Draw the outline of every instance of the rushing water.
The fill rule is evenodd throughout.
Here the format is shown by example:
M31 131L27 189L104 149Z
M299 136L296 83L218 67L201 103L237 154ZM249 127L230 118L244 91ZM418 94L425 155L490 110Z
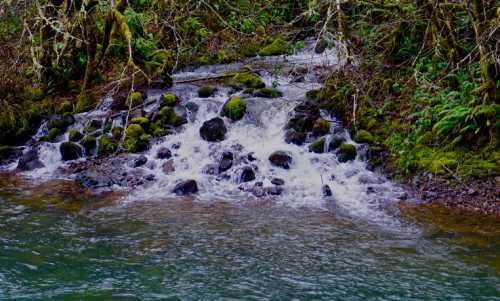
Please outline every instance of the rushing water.
M403 217L393 217L399 220L398 226L375 223L368 220L338 214L333 210L288 207L265 201L238 203L223 201L206 202L188 199L162 199L142 201L127 204L90 199L62 186L50 186L31 190L16 184L6 193L0 193L0 300L500 300L500 235L498 223L468 222L462 215L455 225L416 224ZM449 221L455 217L445 212L439 219Z
M304 100L307 91L321 87L319 77L338 65L334 50L317 55L309 51L291 56L251 61L258 68L267 86L275 85L284 95L273 100L243 95L248 103L248 111L244 119L237 122L226 121L228 132L224 141L210 144L200 138L199 129L203 122L218 115L223 104L230 96L244 93L219 85L214 97L200 99L193 83L178 83L171 89L182 101L196 104L198 110L185 112L189 121L175 133L154 141L145 155L149 163L136 169L125 163L118 172L138 171L155 176L155 181L131 191L113 187L120 194L96 197L67 182L53 179L73 177L61 171L68 165L62 161L58 145L69 137L67 132L57 142L36 144L44 167L22 174L29 178L28 182L10 174L0 177L0 300L500 300L500 227L497 220L480 220L435 209L400 211L396 201L406 194L401 187L381 175L369 170L366 163L366 145L355 144L359 154L353 162L340 163L333 152L318 154L309 152L307 145L299 146L285 143L283 129L295 106ZM176 74L177 81L202 77L212 77L228 70L238 70L243 64L202 67ZM105 121L110 112L111 98L105 98L96 110L75 116L76 122L70 128L82 129L91 119ZM171 191L177 181L195 179L200 189L195 198L175 198ZM206 173L228 149L234 153L234 166L224 175ZM288 151L293 157L293 166L288 170L273 167L267 157L276 150ZM172 149L175 172L166 174L156 154L161 147ZM285 185L280 195L256 195L252 187L273 188L272 178L284 179ZM332 120L330 131L353 143L349 135L335 119L323 112L325 118ZM166 90L150 90L146 112L157 110L159 97ZM253 167L256 179L247 183L240 182L242 168ZM331 188L332 196L323 197L322 188L326 183ZM47 125L43 123L35 139L47 134ZM112 120L114 126L123 126L124 120L120 117ZM294 76L295 69L302 69L301 81ZM13 164L2 168L13 171Z

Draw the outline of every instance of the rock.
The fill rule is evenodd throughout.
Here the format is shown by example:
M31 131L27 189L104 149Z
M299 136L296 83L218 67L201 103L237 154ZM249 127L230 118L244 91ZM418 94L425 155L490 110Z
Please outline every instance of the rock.
M319 54L323 53L326 49L328 45L328 44L324 39L320 39L316 44L314 49L315 53Z
M272 184L279 186L281 186L285 184L285 181L283 179L277 178L273 178L271 181Z
M281 195L283 191L283 188L280 186L274 186L272 187L267 187L264 189L264 193L270 195Z
M345 142L345 138L344 138L340 136L337 135L333 136L328 144L328 151L332 151L337 149L339 148L341 144Z
M286 54L291 52L291 48L289 43L281 38L277 38L270 44L266 46L259 51L259 55L264 56L269 56Z
M158 127L162 127L168 125L173 127L177 127L187 123L187 119L183 116L180 116L176 114L176 109L168 106L164 106L159 112L156 116L155 122L155 126Z
M330 186L326 184L322 186L322 195L325 197L329 197L333 195L330 187L328 187Z
M118 141L122 138L122 134L123 130L121 127L114 127L111 129L111 133L114 139Z
M132 163L132 167L138 167L142 166L146 164L148 160L146 156L142 155L140 155L134 159Z
M328 134L330 131L330 123L326 120L322 118L318 118L314 123L313 125L313 129L312 130L315 135L320 136Z
M178 104L179 103L179 99L178 98L175 94L168 92L166 93L164 93L161 98L161 107L168 106L168 107L172 107Z
M309 145L309 150L310 152L319 153L324 153L325 147L325 140L326 139L322 138L315 141Z
M247 87L248 88L253 88L253 89L266 87L264 83L259 76L256 75L248 72L241 72L243 73L238 73L232 78L233 85L243 85Z
M69 133L69 141L73 142L77 142L81 140L84 137L82 133L75 129L71 129Z
M213 95L216 90L214 87L210 86L203 86L198 89L198 96L202 98L205 98L213 96Z
M254 94L256 97L269 98L275 98L280 97L284 94L283 93L274 88L270 88L264 87L266 88L262 88L259 90Z
M149 174L147 175L143 178L147 181L151 182L155 180L156 178L154 174Z
M195 180L186 180L176 184L172 192L178 195L183 196L194 194L198 192L198 188L197 183Z
M174 161L173 159L169 159L169 160L164 163L163 162L162 169L165 174L170 174L174 172L175 172L175 168Z
M210 164L205 166L204 166L202 170L202 173L210 175L216 175L218 172L218 165L214 164Z
M97 145L97 141L95 137L93 136L88 135L81 139L80 141L80 145L82 145L85 151L86 156L87 155L90 155L92 151L96 146Z
M255 161L258 159L254 156L256 155L252 152L253 153L249 153L247 156L248 161L251 162Z
M116 151L118 147L117 143L113 139L106 135L102 135L100 139L99 140L98 150L97 152L99 155L112 154Z
M142 117L135 117L130 120L130 124L137 124L141 126L147 133L148 130L150 125L150 121L148 118L144 117L140 116Z
M269 156L269 161L270 161L272 165L286 169L289 169L291 164L293 160L291 156L288 152L282 151L276 151Z
M127 127L125 133L125 137L123 145L127 150L133 153L144 151L148 148L151 136L147 134L142 127L138 124L132 124Z
M220 118L217 117L210 120L206 121L205 121L200 129L200 136L205 140L210 142L214 142L221 141L225 139L225 135L227 131L226 126L225 128L224 121Z
M82 151L81 147L76 144L72 142L63 142L60 146L60 151L62 158L63 161L75 160L81 157L82 157Z
M65 115L63 116L52 116L48 123L48 130L55 128L59 129L61 133L65 131L68 127L69 126L75 122L74 116L70 115Z
M242 119L245 114L246 110L246 103L241 97L237 96L233 96L230 100L225 103L222 109L221 116L224 116L229 118L234 121L236 121Z
M340 146L338 156L338 160L341 162L345 162L353 160L356 158L356 154L357 154L355 146L351 144L342 143Z
M301 145L305 142L306 138L306 137L305 133L301 132L297 132L296 130L290 129L291 130L287 130L285 134L285 142L290 144Z
M134 92L133 92L128 96L126 104L128 108L129 107L131 103L131 107L135 107L143 103L143 97L141 93L141 92L136 91Z
M18 162L17 169L28 171L44 167L43 163L39 160L39 155L38 150L34 149L31 149L22 155Z
M172 154L170 150L166 147L162 147L157 151L156 158L161 159L168 159L172 157Z
M358 130L355 135L353 140L358 143L369 143L369 144L373 143L374 139L372 135L368 131L364 130Z
M238 182L242 183L251 181L255 179L255 173L252 167L248 166L247 166L243 168L240 175L240 181Z
M220 161L218 168L218 172L221 173L222 173L228 170L232 167L233 163L233 154L230 152L224 152Z
M22 154L21 148L4 145L0 145L0 164L8 164L18 159Z
M199 108L198 104L197 104L193 102L187 102L185 105L186 109L190 111L191 112L195 113L198 112Z

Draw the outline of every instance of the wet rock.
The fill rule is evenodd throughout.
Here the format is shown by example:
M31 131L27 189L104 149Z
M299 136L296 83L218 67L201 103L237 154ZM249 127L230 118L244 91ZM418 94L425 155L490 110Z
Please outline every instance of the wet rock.
M261 88L265 87L265 83L262 80L258 75L247 72L237 73L233 78L232 81L233 86L237 87L242 86L242 85L247 87L248 88Z
M72 142L63 142L60 146L60 151L62 158L63 161L66 161L75 160L83 156L81 147L76 144Z
M356 133L353 140L358 143L369 143L369 144L373 143L374 139L374 138L371 133L365 130L360 130L356 132Z
M43 163L39 160L39 154L37 149L31 149L22 155L18 162L17 169L28 171L44 167Z
M322 118L319 118L314 122L312 131L316 136L320 136L328 134L330 131L330 123L326 120Z
M253 94L257 97L268 98L275 98L280 97L284 94L276 89L266 87L259 90Z
M273 178L271 181L272 184L279 186L281 186L285 184L285 181L283 179L277 178Z
M283 191L283 188L280 186L274 186L270 187L266 187L264 190L265 194L269 195L273 195L278 196L276 195L281 195Z
M224 152L220 161L218 168L218 172L221 173L222 173L230 169L233 165L234 156L233 155L231 152Z
M339 148L341 144L345 142L345 138L341 137L343 136L333 135L335 136L331 137L330 141L328 144L328 151L333 151Z
M197 193L198 192L198 188L197 183L195 180L186 180L176 184L172 192L180 196L184 196Z
M156 158L161 159L168 159L172 157L172 154L170 150L166 147L162 147L157 151Z
M85 136L81 141L80 139L80 143L83 147L86 155L90 155L92 151L96 146L97 145L97 141L95 137L93 136Z
M168 92L167 92L163 94L161 98L161 107L168 106L168 107L172 107L176 105L180 102L178 98L175 94Z
M48 130L50 130L56 128L63 132L67 129L69 125L73 124L75 121L74 117L72 115L68 115L60 116L56 115L51 117L48 123Z
M180 117L181 120L182 118L182 124L183 124L187 123L187 119L188 115L187 110L185 106L182 106L178 105L173 108L173 110L176 115L176 116Z
M163 163L162 167L162 171L166 174L170 174L174 172L175 172L175 168L174 161L173 159L169 159L169 160L164 163Z
M293 160L291 156L288 152L282 151L276 151L269 156L269 161L270 161L272 165L286 169L289 169L291 164Z
M210 86L203 86L198 89L198 96L202 98L212 97L216 89L214 87Z
M326 139L322 138L315 141L309 145L309 150L310 152L319 153L324 153L325 147L325 140Z
M354 145L350 144L342 143L339 149L338 158L338 160L341 162L345 162L354 160L356 157L356 153L357 155L356 149Z
M189 111L194 113L198 112L199 108L198 104L197 104L193 102L189 102L185 104L186 109L189 110Z
M21 148L17 147L7 146L1 146L0 144L0 164L7 164L13 162L22 155L22 151Z
M252 167L248 166L247 166L243 168L240 175L240 181L238 182L242 183L251 181L255 179L255 173Z
M255 161L258 159L254 156L256 155L252 152L253 153L249 153L247 156L248 161L251 162Z
M221 116L224 116L229 118L234 121L236 121L242 119L246 112L246 107L247 107L246 103L241 97L237 96L232 96L231 99L224 104L222 109Z
M82 133L75 129L71 129L69 133L69 141L76 142L80 141L83 137L84 137Z
M125 134L125 138L123 142L123 146L129 151L133 153L140 152L145 150L149 147L149 143L151 136L147 134L140 124L132 124L127 127Z
M154 174L149 174L144 177L145 180L150 182L155 181L156 178Z
M315 53L319 54L323 53L326 49L328 45L328 44L324 39L320 39L316 44L314 48Z
M138 167L142 166L146 164L148 160L146 156L142 155L141 155L137 157L132 161L132 167Z
M200 129L200 134L203 139L210 142L214 142L221 141L225 139L225 135L227 131L226 126L225 128L224 121L220 118L217 117L210 120L206 121L205 121Z
M331 189L328 184L327 186L326 184L322 186L322 195L325 197L329 197L333 195Z
M290 144L301 145L305 142L306 138L306 137L305 133L301 132L296 132L298 131L292 129L285 132L285 142Z
M210 164L206 166L205 166L202 171L204 174L211 175L216 175L218 172L218 165L214 164Z

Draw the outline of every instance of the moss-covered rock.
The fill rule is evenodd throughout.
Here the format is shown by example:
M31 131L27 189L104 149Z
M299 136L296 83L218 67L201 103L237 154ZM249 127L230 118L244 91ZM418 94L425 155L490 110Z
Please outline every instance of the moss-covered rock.
M345 138L344 138L340 136L334 135L330 140L329 144L328 145L328 150L331 151L335 150L339 148L341 144L345 142Z
M123 129L120 127L114 127L113 129L112 127L111 133L112 137L116 140L118 141L119 140L122 138L122 133Z
M94 96L85 94L81 94L76 97L75 102L75 111L78 113L85 112L90 110L94 108L96 104L96 100Z
M168 92L167 92L162 95L162 100L161 107L168 106L168 107L172 107L178 104L179 103L179 99L178 98L175 94Z
M326 120L322 118L318 118L314 123L313 125L313 129L312 130L315 135L319 136L328 134L330 131L330 123Z
M374 142L374 138L371 133L365 130L358 130L355 135L354 137L354 141L358 143L368 143L370 144Z
M237 96L233 96L231 99L224 104L221 114L223 116L225 116L235 121L242 119L246 111L246 103L241 97Z
M237 73L232 79L233 84L236 85L243 85L247 87L248 88L252 88L256 89L265 87L265 84L260 77L252 73L248 72L243 72L241 73Z
M73 106L71 102L69 101L64 101L60 103L56 109L56 113L62 115L67 114L71 114L73 111Z
M88 135L81 139L79 143L83 146L86 155L90 155L91 154L93 149L97 146L97 140L94 136Z
M309 145L309 150L310 152L319 153L324 153L325 149L325 139L323 138L319 139L318 139Z
M264 87L266 88L259 89L255 94L255 96L259 97L268 98L275 98L280 97L284 94L282 92L277 90L278 89Z
M128 151L133 152L138 152L146 150L148 147L151 136L147 134L142 127L138 124L132 124L127 127L125 133L125 137L123 145Z
M100 139L99 138L98 155L112 154L118 149L118 145L115 140L106 135L102 135Z
M291 52L291 48L289 43L281 38L277 38L270 44L266 46L259 51L260 56L267 56L278 55L287 54Z
M143 97L141 93L142 92L134 91L128 96L126 104L127 104L127 106L135 107L141 105L143 102Z
M145 131L148 131L150 124L150 122L148 118L144 117L134 117L136 118L132 118L130 121L131 124L137 124L141 126Z
M71 129L69 133L69 141L76 142L80 141L83 137L83 134L81 133L76 129Z
M82 149L76 144L72 142L63 142L60 146L60 151L62 158L63 161L75 160L81 157L82 155Z
M212 97L216 89L214 87L210 86L203 86L198 89L198 96L202 98Z
M159 112L157 118L155 122L155 128L163 128L164 126L168 126L177 127L187 123L187 120L183 117L176 114L173 108L169 107L163 107Z
M62 134L62 131L58 128L53 128L49 130L47 135L40 138L40 141L50 142L54 142L57 138L58 136Z
M342 143L340 146L338 154L338 160L341 162L345 162L350 161L355 159L356 157L357 152L355 146L351 144Z

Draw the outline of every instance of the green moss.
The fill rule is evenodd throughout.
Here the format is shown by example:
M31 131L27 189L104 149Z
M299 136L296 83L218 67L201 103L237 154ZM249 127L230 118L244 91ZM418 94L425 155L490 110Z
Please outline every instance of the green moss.
M280 97L283 95L282 92L278 91L279 90L272 88L268 88L266 87L261 89L256 93L257 98L258 97L271 98L275 98Z
M246 103L241 97L237 96L233 96L229 101L225 103L222 110L221 115L224 116L228 117L234 121L240 120L244 115L246 111Z
M93 136L86 136L82 139L81 139L79 143L83 146L87 155L91 153L92 150L96 147L97 143L97 139Z
M203 86L198 89L198 96L204 98L210 97L214 94L215 90L215 88L211 86Z
M369 144L373 143L374 139L374 138L371 133L365 130L358 130L355 135L354 137L354 141L358 143L369 143Z
M259 51L259 46L254 43L244 43L240 49L240 52L243 56L248 57L256 57Z
M137 124L141 126L141 127L147 131L147 130L149 127L150 122L148 118L144 117L134 117L136 118L132 118L130 121L131 124Z
M118 144L113 139L106 135L102 135L99 141L98 151L98 155L113 154L118 148Z
M260 77L252 73L248 72L243 72L245 73L237 73L233 78L233 84L238 85L243 85L247 87L248 88L264 88L265 84L264 83Z
M319 153L324 153L325 145L325 140L326 139L322 138L315 141L309 145L309 150L310 152Z
M73 106L71 102L69 101L64 101L60 103L56 110L56 113L62 115L67 114L71 114L73 110Z
M291 48L289 43L281 38L277 38L270 44L266 46L259 51L260 56L269 56L276 55L287 54L291 52Z
M179 103L179 99L178 98L175 94L168 92L162 95L162 105L160 106L165 106L172 107L178 104Z
M422 135L417 138L416 143L418 145L432 145L435 140L435 135L431 131L427 131Z
M187 121L186 119L182 117L177 115L171 107L164 107L159 111L158 115L158 119L156 123L155 121L156 127L164 128L162 127L165 125L169 125L175 127L185 124Z
M128 107L131 103L132 108L140 105L143 103L143 97L141 93L137 91L134 91L128 96L127 101L127 105Z
M115 127L114 128L113 127L111 131L112 137L116 140L120 140L122 136L122 128L120 127Z
M79 132L79 131L75 129L71 129L69 133L69 141L76 142L80 141L83 138L83 134Z
M355 159L356 157L357 152L355 146L351 144L342 143L340 146L338 156L339 161L341 162L345 162L350 161Z
M85 112L90 110L93 109L96 104L96 101L94 97L90 95L85 94L81 94L76 97L75 101L76 105L75 110L78 113Z
M83 133L88 134L93 133L97 131L97 128L91 126L87 126L83 128Z
M147 134L142 127L138 124L132 124L127 127L125 133L125 137L123 145L128 151L133 152L138 152L146 150L148 147L151 136Z
M326 120L322 118L320 118L316 120L313 126L313 133L316 135L325 135L329 133L330 131L330 123Z
M48 131L48 135L46 137L47 140L45 141L54 142L59 135L62 134L61 130L58 128L53 128Z
M330 141L328 145L328 150L331 151L338 149L343 142L345 142L345 140L343 137L339 136L333 136Z

